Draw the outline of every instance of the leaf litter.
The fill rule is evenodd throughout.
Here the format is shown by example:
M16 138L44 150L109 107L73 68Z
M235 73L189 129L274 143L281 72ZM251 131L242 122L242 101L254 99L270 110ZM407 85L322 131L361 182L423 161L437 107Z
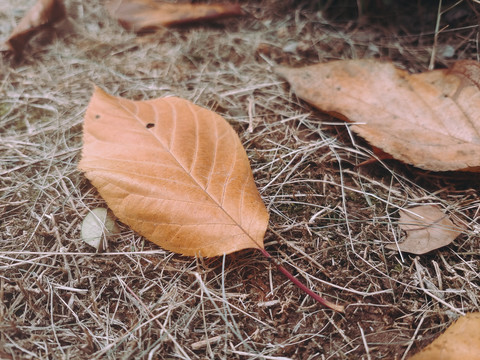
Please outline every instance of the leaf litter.
M450 309L430 294L443 294L443 302L464 312L475 310L478 293L478 181L466 174L432 174L395 163L376 163L360 169L355 166L372 156L369 147L343 127L331 127L332 119L317 113L296 99L269 69L275 63L296 67L328 59L388 56L409 70L422 72L430 60L434 34L426 34L424 29L434 29L436 10L424 3L392 5L408 16L401 23L408 36L391 38L399 23L390 21L388 29L377 23L361 22L355 17L344 22L350 8L338 8L336 2L318 14L312 2L241 2L245 10L256 17L224 22L221 27L167 30L159 39L138 46L135 35L121 30L116 22L103 15L103 4L88 0L73 3L71 18L78 26L78 35L58 40L35 54L24 53L24 67L2 69L0 171L2 338L1 354L61 358L64 352L75 358L165 356L191 358L315 358L319 354L332 359L365 358L379 359L410 356L424 346L455 318ZM246 149L260 193L270 211L274 233L267 232L264 245L284 262L295 267L296 275L318 291L350 302L345 316L328 314L275 271L270 271L271 264L248 250L220 259L188 259L163 251L121 225L121 234L109 244L109 253L97 254L80 240L81 219L93 208L106 205L76 167L80 154L82 117L90 97L92 81L102 85L112 94L137 100L175 94L219 113L234 127ZM383 249L398 236L395 224L398 209L425 203L437 203L472 226L451 245L417 258L423 272L412 270L413 256ZM464 2L441 17L450 30L439 34L438 43L455 44L456 57L474 59L476 52L472 18L471 3ZM13 9L28 9L30 2L5 3L5 22L13 24L23 15ZM437 66L449 67L453 62L437 53ZM298 43L294 53L283 54L281 49L293 41ZM418 276L434 293L419 288L415 282ZM192 347L199 342L209 345L199 349ZM142 307L132 292L144 303Z

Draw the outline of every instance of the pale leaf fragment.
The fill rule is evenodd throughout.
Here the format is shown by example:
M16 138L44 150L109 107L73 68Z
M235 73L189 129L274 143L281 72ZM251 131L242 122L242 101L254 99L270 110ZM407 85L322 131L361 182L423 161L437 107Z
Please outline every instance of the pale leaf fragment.
M407 235L404 241L398 244L389 244L385 247L392 250L398 250L419 255L450 244L464 229L463 225L454 223L438 206L432 205L425 205L408 209L408 211L400 210L399 227L406 232Z
M448 329L430 344L418 353L408 359L413 360L476 360L480 359L480 313L470 313L461 317L455 322L447 328Z
M82 240L91 246L92 246L99 252L103 252L106 248L108 235L109 236L118 232L118 227L116 224L113 214L105 208L95 208L89 212L82 222L81 233Z
M282 67L276 69L277 73L286 78L298 96L323 111L353 123L350 128L369 142L397 159L424 169L436 171L465 170L480 172L480 65L477 61L465 60L456 62L450 69L435 70L418 74L412 74L397 68L392 63L373 60L341 60L294 69Z

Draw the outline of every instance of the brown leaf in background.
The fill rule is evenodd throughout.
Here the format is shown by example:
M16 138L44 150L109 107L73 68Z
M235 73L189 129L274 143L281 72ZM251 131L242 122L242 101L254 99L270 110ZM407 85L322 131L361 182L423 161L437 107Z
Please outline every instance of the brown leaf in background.
M286 78L297 95L321 110L345 120L356 122L350 128L371 143L397 159L424 169L436 171L465 170L480 171L480 68L479 62L466 60L456 62L451 69L436 70L412 75L387 63L374 60L347 60L337 61L294 69L282 67L276 69L277 73Z
M149 240L169 250L186 255L216 256L248 248L263 248L263 239L268 223L269 216L256 187L245 150L233 128L219 115L177 97L162 98L145 101L132 101L112 96L96 87L86 113L84 123L84 142L80 167L118 218Z
M20 56L27 42L35 35L47 27L51 26L57 22L65 18L66 14L66 10L62 0L38 0L35 4L20 21L17 26L13 31L8 39L3 45L1 50L12 51L16 57Z
M237 16L242 14L242 10L239 4L177 4L157 2L153 0L113 0L107 3L106 7L111 16L119 21L122 26L129 30L140 32L162 27L185 24L195 22L213 20L233 16Z
M478 360L480 357L480 313L470 313L461 317L455 322L447 328L448 329L430 344L418 353L408 359L413 360Z
M463 225L458 225L452 222L448 216L437 206L431 205L425 205L408 209L408 211L400 210L399 227L407 233L405 240L397 245L393 244L386 245L386 248L393 250L398 250L419 255L450 244L455 238L462 233Z

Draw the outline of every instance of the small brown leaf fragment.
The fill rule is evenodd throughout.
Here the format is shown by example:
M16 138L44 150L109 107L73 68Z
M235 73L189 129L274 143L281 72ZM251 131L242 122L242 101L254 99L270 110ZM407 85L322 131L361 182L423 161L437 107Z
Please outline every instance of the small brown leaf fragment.
M181 98L171 97L142 101L133 101L112 96L96 87L85 116L82 157L79 167L96 188L118 219L148 239L165 249L185 255L219 256L248 248L264 249L263 239L268 223L269 216L256 187L247 155L235 131L221 116Z
M142 32L152 30L163 27L186 24L196 22L214 20L227 17L242 15L242 10L239 4L180 4L164 3L151 0L111 0L106 5L107 10L112 17L118 20L124 28L137 32Z
M418 353L408 359L411 360L476 360L480 359L480 313L470 313L461 317L455 322L447 328L448 329L430 344Z
M458 225L452 222L448 216L437 206L433 205L426 205L412 208L407 211L400 209L399 227L407 233L405 240L397 245L393 244L386 245L386 248L393 250L398 250L419 255L424 254L435 249L448 245L463 231L463 225Z
M469 60L458 61L449 69L436 70L414 75L395 67L392 63L373 60L341 60L294 69L282 67L277 68L276 72L288 81L298 96L323 111L355 123L351 125L351 129L372 144L397 159L427 170L440 171L462 170L469 171L480 171L480 63Z
M63 0L38 0L35 4L20 21L7 40L4 44L1 50L13 52L17 58L20 56L25 46L30 39L44 29L64 19L66 15L66 11Z

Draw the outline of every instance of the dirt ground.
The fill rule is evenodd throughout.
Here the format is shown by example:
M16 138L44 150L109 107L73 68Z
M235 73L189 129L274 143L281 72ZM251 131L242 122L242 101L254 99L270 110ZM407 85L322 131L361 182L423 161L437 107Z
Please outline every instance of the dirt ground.
M444 1L438 34L434 33L439 11L437 1L328 1L250 0L241 2L245 15L234 19L170 29L138 36L125 30L108 17L99 0L65 0L69 19L55 31L47 31L31 40L19 62L4 57L0 65L0 359L406 359L436 337L462 313L479 311L480 281L479 271L480 219L479 175L467 173L431 173L391 160L358 166L373 155L369 145L351 133L343 122L326 116L294 96L287 83L272 72L274 65L298 66L339 59L386 58L410 72L427 71L434 50L434 68L447 67L460 58L478 60L480 4L474 0ZM254 249L219 258L199 259L183 257L158 248L120 223L121 233L109 239L107 252L100 254L80 239L81 221L91 209L106 205L77 167L81 151L83 115L95 84L115 95L139 100L175 94L221 114L237 131L247 151L258 187L271 216L264 245L297 277L325 298L346 306L345 315L325 309L294 286ZM420 204L435 204L468 224L468 229L450 245L420 257L385 249L385 245L405 237L398 227L398 210ZM34 1L24 0L0 4L0 32L4 40Z

